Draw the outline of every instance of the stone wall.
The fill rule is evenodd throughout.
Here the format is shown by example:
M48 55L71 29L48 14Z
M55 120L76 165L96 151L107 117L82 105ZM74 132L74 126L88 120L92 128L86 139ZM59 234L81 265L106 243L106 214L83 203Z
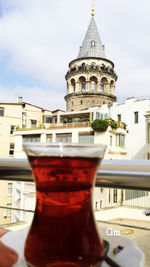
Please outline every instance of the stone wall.
M80 95L74 94L69 94L71 95L67 95L65 98L67 104L66 108L68 112L71 111L78 111L82 110L87 109L90 107L101 106L103 104L110 104L116 100L116 98L113 98L113 95L111 98L108 96L100 94L83 94L85 95L79 94Z

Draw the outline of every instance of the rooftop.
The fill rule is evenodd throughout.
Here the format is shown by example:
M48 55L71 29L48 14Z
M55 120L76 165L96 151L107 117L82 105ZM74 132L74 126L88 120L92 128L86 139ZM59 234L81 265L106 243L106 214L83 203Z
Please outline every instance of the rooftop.
M88 29L83 42L82 46L80 47L80 51L78 57L78 58L93 57L101 58L105 58L104 47L101 42L97 27L93 16L92 16Z

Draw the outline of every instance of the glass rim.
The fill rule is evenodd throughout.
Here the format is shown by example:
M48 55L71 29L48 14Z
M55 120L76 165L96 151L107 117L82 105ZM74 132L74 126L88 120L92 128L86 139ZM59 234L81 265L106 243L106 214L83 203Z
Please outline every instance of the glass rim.
M89 158L87 157L96 158L103 158L106 150L107 146L103 144L89 144L69 143L61 143L63 142L57 143L38 143L30 142L32 143L23 144L23 151L27 154L28 158L29 156L50 157L84 157Z

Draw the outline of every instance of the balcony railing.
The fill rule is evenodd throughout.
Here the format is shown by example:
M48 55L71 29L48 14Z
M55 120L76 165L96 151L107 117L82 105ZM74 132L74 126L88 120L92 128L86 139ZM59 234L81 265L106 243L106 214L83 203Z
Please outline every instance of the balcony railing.
M96 186L99 187L129 189L137 190L150 191L150 160L103 160L99 170L97 174L96 181ZM121 214L119 213L120 217L116 217L116 219L105 219L105 217L96 218L98 223L98 226L107 228L107 227L115 230L117 229L121 229L120 231L127 229L127 230L131 229L136 234L130 239L134 239L139 247L143 250L146 259L145 264L146 267L150 265L150 259L148 246L146 242L149 237L149 231L150 227L148 223L150 222L150 221L145 221L145 217L142 217L144 221L141 221L139 226L135 224L133 219L128 219L126 220L123 216L123 221L119 221L119 218L121 218ZM30 166L27 159L0 159L0 180L12 181L33 182L33 178ZM28 213L32 214L35 210L31 210L2 206L1 204L0 209L6 210L10 209L15 211ZM119 206L109 207L108 213L109 212L114 209L115 215ZM143 243L141 243L141 239L139 239L139 235L141 237L142 234ZM6 224L2 227L8 227ZM134 208L131 212L134 213ZM143 225L143 222L147 224Z
M96 181L96 186L101 187L113 188L132 189L150 191L150 160L103 160L100 168L97 174ZM19 181L27 182L25 181L33 182L33 178L30 166L27 159L0 159L0 180Z

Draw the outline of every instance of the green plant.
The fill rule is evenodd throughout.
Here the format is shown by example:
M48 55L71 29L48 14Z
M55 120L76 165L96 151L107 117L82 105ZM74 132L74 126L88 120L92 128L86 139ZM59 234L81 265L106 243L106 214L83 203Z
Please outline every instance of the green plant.
M94 120L92 124L91 123L91 127L94 128L92 129L99 132L103 132L107 130L108 126L109 125L107 120L101 120L98 119Z
M18 124L16 127L16 131L20 130L20 126Z
M116 121L111 118L106 118L105 120L107 121L109 126L110 126L114 129L117 129L118 127L118 125Z
M110 119L109 124L113 129L117 129L118 125L117 127L117 122L112 119Z

